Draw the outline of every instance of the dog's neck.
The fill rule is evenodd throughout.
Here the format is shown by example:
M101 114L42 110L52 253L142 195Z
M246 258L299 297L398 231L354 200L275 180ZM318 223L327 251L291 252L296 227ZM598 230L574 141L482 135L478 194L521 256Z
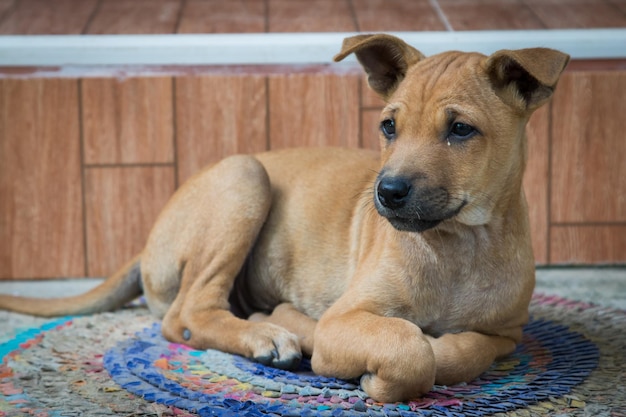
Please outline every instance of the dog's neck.
M403 251L421 257L421 262L428 261L439 264L452 257L461 257L465 259L492 259L501 255L515 253L524 258L523 262L528 262L528 258L533 256L530 247L511 251L503 250L505 246L519 245L523 242L529 242L531 238L523 239L523 235L528 233L528 214L521 176L517 180L495 205L486 223L475 225L467 225L454 218L446 220L435 227L420 233L406 232L401 232L394 229L391 233L397 234L399 241L404 242L402 246ZM513 266L509 261L503 259L503 263ZM386 228L394 228L387 222ZM419 250L419 254L414 253Z

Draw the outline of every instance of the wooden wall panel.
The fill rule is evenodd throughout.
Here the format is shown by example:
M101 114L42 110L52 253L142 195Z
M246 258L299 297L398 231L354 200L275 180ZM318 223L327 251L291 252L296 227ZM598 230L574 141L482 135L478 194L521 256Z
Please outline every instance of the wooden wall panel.
M108 276L141 251L145 244L148 235L159 213L175 190L174 169L170 167L109 167L105 168L88 168L85 172L85 193L88 271L88 276Z
M551 221L557 223L606 222L626 222L626 150L623 133L626 128L624 113L626 106L626 95L619 92L626 92L626 72L605 72L576 72L566 73L560 82L553 101L552 144L552 168Z
M0 24L0 34L11 34L15 35L22 34L44 34L48 35L65 34L82 34L90 17L96 10L98 0L53 0L16 0L13 8Z
M369 86L367 82L367 76L363 75L361 78L361 84L362 106L365 108L373 108L382 109L386 104L383 99L374 92Z
M437 14L428 1L424 0L420 1L392 0L352 0L352 2L358 25L359 30L364 32L401 31L424 31L447 30Z
M87 34L162 34L175 33L181 4L181 0L101 0L100 7L87 29Z
M274 68L270 73L234 74L209 72L173 77L0 80L0 242L0 274L0 278L36 278L110 274L141 248L157 214L178 185L208 164L235 153L251 153L292 146L340 146L378 148L378 118L383 102L368 90L361 74L320 72L278 73ZM625 129L622 111L626 106L624 96L615 92L626 91L626 72L579 69L565 73L550 107L543 107L532 117L528 127L529 160L524 184L528 198L535 255L538 264L625 263L626 193L626 148L620 134ZM81 162L81 119L83 152Z
M316 74L291 74L293 75L271 76L269 82L270 145L272 149L301 146L340 146L359 147L359 84L361 77L356 75Z
M608 0L613 6L617 8L623 13L626 15L626 0Z
M172 79L168 77L146 77L123 79L110 78L94 79L83 79L81 86L85 163L92 164L164 163L173 162L173 114Z
M549 165L549 128L550 106L546 105L538 110L532 115L527 128L528 150L528 161L524 178L524 187L528 203L533 247L536 263L545 265L548 261L548 191L549 178L548 173Z
M267 107L266 78L262 76L229 76L208 75L176 78L176 127L178 178L179 184L208 164L219 160L226 156L238 153L255 153L267 150Z
M225 1L221 0L187 0L184 4L184 8L181 15L181 19L177 33L260 33L265 32L265 2L256 0Z
M5 16L5 13L7 13L6 17L9 18L9 15L14 7L16 0L0 0L0 19L4 20Z
M376 150L380 150L380 138L379 131L381 109L368 109L366 110L362 110L361 115L361 146L364 148Z
M84 275L83 220L81 200L81 178L78 95L77 81L65 79L9 80L0 80L0 278L34 278L80 276Z
M315 1L305 0L268 0L268 4L269 32L352 32L357 30L348 1L344 0L319 0Z
M536 16L527 5L517 0L437 0L440 6L454 30L505 30L528 29L541 29L545 26Z
M552 226L551 231L550 247L551 245L550 264L626 264L626 224L613 224L611 225L586 225L564 226Z
M607 0L597 0L593 1L585 0L523 0L541 20L545 24L547 28L554 29L589 28L607 28L611 27L622 28L626 26L626 16Z

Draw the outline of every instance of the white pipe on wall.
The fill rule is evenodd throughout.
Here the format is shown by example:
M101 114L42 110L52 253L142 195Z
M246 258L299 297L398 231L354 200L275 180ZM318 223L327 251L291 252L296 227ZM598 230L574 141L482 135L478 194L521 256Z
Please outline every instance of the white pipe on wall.
M339 51L343 38L354 33L259 33L253 34L93 35L50 35L0 36L0 66L69 66L92 65L240 65L321 64L331 62L333 55ZM566 30L467 31L463 32L397 32L393 33L428 55L449 50L475 51L489 54L500 49L514 49L537 46L554 48L570 54L573 59L603 59L626 58L626 29L574 29Z

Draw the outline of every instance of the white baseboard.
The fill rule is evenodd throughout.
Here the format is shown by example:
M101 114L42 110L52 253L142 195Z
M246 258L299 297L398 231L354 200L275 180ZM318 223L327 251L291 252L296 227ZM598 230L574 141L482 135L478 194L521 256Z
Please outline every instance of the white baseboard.
M352 33L313 33L263 34L136 35L48 35L0 36L0 66L162 65L253 65L328 64L339 50L343 39ZM617 59L626 58L626 29L578 29L572 30L465 31L461 32L401 32L393 33L422 51L426 56L447 50L475 51L489 54L500 49L514 49L537 46L554 48L570 54L573 59Z

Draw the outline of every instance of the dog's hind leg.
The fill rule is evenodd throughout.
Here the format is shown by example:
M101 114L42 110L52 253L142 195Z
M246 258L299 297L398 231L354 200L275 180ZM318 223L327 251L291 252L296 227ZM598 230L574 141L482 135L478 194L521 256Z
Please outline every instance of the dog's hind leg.
M196 279L186 292L181 292L166 315L163 322L163 332L166 338L173 341L186 344L199 349L211 348L240 355L254 359L261 363L283 369L292 369L298 365L302 356L300 345L297 336L280 326L267 322L255 322L235 317L229 310L226 300L229 294L223 282L229 280L229 271L211 269L200 273L202 278ZM203 277L212 277L208 281Z
M166 307L161 331L167 339L199 349L211 348L241 355L281 368L289 368L297 365L301 357L301 350L296 336L279 326L269 323L255 323L235 317L231 312L228 300L236 277L240 271L268 215L272 197L268 175L259 161L249 156L235 156L227 158L193 178L174 196L157 221L142 257L142 272L144 279L144 288L150 307L158 313Z

